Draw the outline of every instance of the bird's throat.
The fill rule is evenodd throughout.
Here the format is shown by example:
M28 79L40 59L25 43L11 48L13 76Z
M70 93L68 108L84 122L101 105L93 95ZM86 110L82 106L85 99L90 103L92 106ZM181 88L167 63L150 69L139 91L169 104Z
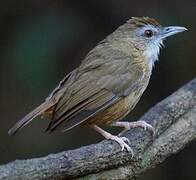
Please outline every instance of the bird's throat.
M144 51L143 55L150 67L153 67L155 62L158 61L160 51L160 47L158 46L152 46L154 47L150 48L149 49Z

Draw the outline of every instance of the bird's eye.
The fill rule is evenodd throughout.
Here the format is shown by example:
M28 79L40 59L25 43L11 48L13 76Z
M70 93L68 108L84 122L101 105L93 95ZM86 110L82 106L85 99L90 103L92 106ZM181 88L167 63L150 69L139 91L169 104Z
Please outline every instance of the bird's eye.
M152 37L153 35L153 31L149 29L147 31L146 29L144 33L146 37Z

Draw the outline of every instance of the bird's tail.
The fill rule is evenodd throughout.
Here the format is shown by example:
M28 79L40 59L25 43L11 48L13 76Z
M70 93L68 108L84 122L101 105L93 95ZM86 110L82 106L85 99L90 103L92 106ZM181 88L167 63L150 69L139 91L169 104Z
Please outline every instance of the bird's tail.
M34 118L40 115L53 106L54 104L51 103L46 101L46 102L43 103L28 114L23 118L16 123L8 132L9 135L13 135L17 132L22 128L32 121Z

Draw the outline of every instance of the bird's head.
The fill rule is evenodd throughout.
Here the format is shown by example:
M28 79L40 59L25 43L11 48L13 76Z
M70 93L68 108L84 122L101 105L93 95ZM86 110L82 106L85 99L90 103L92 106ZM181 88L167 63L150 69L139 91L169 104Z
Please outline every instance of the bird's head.
M122 39L132 44L133 46L144 54L145 58L152 62L152 66L157 59L158 61L158 57L160 49L163 44L163 40L167 37L184 31L187 30L185 27L175 26L170 26L164 27L159 24L155 19L147 17L132 17L131 19L127 21L127 23L119 27L116 32L117 38L119 35L120 39Z

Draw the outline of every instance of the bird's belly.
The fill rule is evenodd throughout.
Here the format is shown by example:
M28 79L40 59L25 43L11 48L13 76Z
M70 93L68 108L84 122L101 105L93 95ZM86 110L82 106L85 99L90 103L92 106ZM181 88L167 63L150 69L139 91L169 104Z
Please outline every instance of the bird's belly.
M96 116L89 120L90 123L94 123L98 125L102 125L109 124L115 121L121 120L123 118L134 108L137 103L139 99L138 95L132 94L128 96L123 98L115 104L108 108L102 112L98 113Z

